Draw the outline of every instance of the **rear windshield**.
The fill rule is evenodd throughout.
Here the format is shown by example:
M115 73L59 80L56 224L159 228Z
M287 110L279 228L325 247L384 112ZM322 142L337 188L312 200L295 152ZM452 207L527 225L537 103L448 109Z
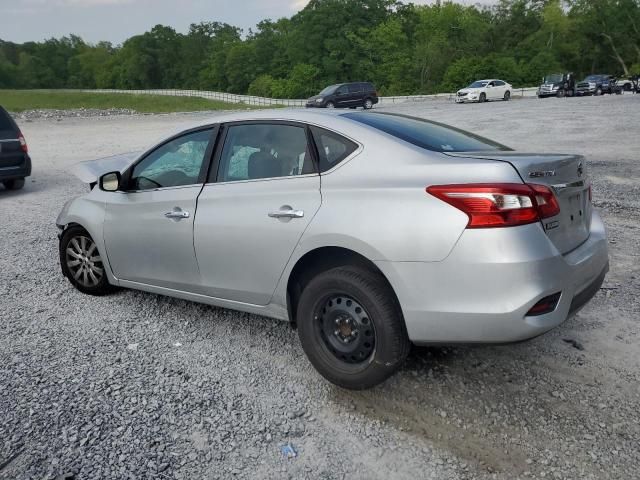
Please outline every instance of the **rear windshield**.
M12 132L15 128L14 125L7 112L1 107L0 108L0 131L7 130L11 130Z
M343 114L348 118L372 127L417 146L428 150L440 152L469 152L492 151L505 151L510 150L508 147L462 130L439 123L418 118L395 114L379 113L366 113L360 112Z

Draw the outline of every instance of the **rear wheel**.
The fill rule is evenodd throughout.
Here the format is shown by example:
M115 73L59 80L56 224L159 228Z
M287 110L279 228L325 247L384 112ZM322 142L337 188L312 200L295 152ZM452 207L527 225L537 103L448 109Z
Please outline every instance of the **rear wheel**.
M303 348L310 361L322 376L336 385L351 389L363 389L372 387L384 381L400 367L408 354L410 346L401 311L393 293L383 277L377 273L351 266L343 266L321 273L311 280L302 292L298 305L297 313L298 333Z
M485 93L481 93L479 97L479 103L483 103L486 102L486 95Z
M17 179L7 180L3 182L4 187L8 190L18 190L23 188L25 184L25 180L24 178L21 178Z
M59 248L60 262L63 273L78 290L84 293L92 295L105 295L115 290L108 282L103 262L96 245L92 238L83 228L77 226L68 228L61 237Z
M365 110L372 109L373 107L373 103L372 99L368 98L366 99L365 99L363 107Z

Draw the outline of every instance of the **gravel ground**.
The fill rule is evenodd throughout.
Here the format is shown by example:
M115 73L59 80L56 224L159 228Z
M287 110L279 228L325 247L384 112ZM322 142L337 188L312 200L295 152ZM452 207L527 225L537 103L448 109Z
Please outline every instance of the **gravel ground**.
M337 479L639 479L640 451L640 305L637 295L640 282L640 137L632 134L640 119L640 95L571 99L526 100L478 105L455 105L445 101L431 101L380 108L443 121L485 135L522 150L574 152L586 154L594 183L594 199L609 229L612 268L602 290L580 314L548 334L524 344L491 347L415 348L401 372L384 384L368 392L345 392L325 382L305 359L296 335L286 324L260 317L127 290L104 298L86 297L73 289L59 272L55 219L64 202L88 188L66 172L76 162L140 148L202 114L41 119L21 123L34 159L34 173L22 192L0 191L2 214L0 246L0 479L51 479L71 472L78 479L198 479L202 478ZM286 459L280 448L291 444L298 456Z

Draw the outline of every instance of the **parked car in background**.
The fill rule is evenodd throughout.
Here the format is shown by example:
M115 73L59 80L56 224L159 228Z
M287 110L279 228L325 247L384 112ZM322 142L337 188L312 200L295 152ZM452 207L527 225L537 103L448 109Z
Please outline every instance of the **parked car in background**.
M630 78L619 78L616 83L619 88L624 92L630 92L634 90L634 81Z
M25 183L25 178L31 175L31 160L28 153L28 147L24 137L15 121L4 108L0 105L0 181L6 189L13 190L21 189Z
M204 122L164 140L143 153L82 163L75 172L86 182L97 185L91 191L66 203L56 221L60 231L59 256L63 273L78 290L93 295L105 294L114 286L132 288L286 320L296 324L303 349L314 367L330 381L345 388L362 389L378 384L396 371L409 353L410 344L516 342L543 334L576 313L598 291L608 269L607 240L603 224L591 203L591 186L584 158L576 154L521 154L490 140L436 122L394 114L365 112L328 112L294 109L233 113Z
M455 98L456 103L462 103L473 102L484 103L485 101L500 100L508 101L511 97L512 86L503 80L495 79L488 79L474 82L467 87L458 91Z
M577 84L576 89L576 95L580 96L589 95L593 95L597 96L605 94L612 94L615 90L615 78L613 75L603 74L595 74L588 76L582 81Z
M564 97L566 96L571 97L575 95L575 79L573 73L554 73L556 74L551 74L544 77L542 83L539 87L537 92L538 98L542 98L554 96L557 97Z
M351 108L362 107L365 109L370 109L379 102L378 94L372 83L366 82L355 82L353 83L345 83L328 86L317 95L308 99L306 103L306 108Z

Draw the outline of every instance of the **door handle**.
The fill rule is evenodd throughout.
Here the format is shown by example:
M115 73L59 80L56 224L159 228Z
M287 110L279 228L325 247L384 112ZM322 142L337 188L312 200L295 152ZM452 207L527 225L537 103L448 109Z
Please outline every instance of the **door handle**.
M189 212L183 211L172 211L164 214L166 218L178 219L189 218L190 216Z
M273 212L268 212L268 216L272 218L304 218L304 211L300 210L295 210L290 208L288 209L284 209Z

